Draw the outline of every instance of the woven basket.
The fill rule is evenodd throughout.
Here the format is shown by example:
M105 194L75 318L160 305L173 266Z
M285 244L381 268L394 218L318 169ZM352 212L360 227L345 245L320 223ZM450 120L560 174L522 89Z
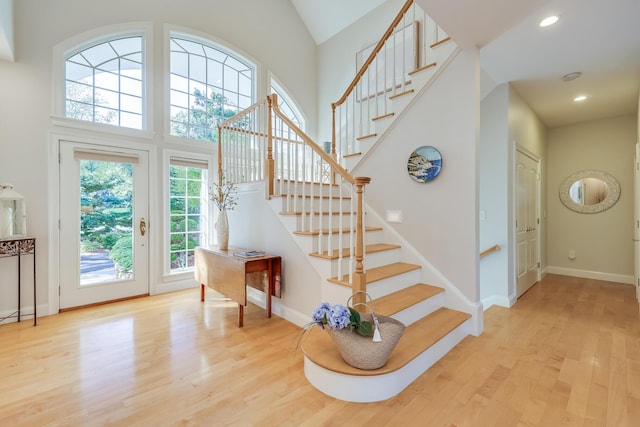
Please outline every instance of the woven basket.
M351 329L333 329L329 327L325 328L335 343L342 357L346 363L356 368L366 370L378 369L384 366L403 333L405 328L404 324L397 320L392 318L373 314L378 320L379 330L382 342L374 342L371 337L363 336ZM361 319L364 321L372 321L372 315L367 313L361 313Z

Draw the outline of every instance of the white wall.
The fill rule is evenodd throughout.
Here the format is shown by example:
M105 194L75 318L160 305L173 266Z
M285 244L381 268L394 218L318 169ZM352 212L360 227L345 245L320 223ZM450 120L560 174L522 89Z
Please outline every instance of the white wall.
M414 104L394 123L392 131L370 151L366 162L353 173L358 176L369 176L372 180L366 191L366 199L369 206L383 217L386 210L402 210L404 221L400 224L388 224L394 229L433 266L434 271L424 271L424 278L433 284L440 285L437 273L441 274L471 302L479 301L478 284L478 235L476 215L477 209L477 171L476 160L479 110L477 52L471 50L459 53L442 74L427 90L416 98ZM431 183L419 183L410 178L407 172L407 161L412 151L422 145L432 145L440 151L443 159L443 167L439 176Z
M153 181L156 189L151 195L150 233L158 237L162 232L161 212L162 208L162 150L168 148L199 152L214 152L205 144L168 141L164 133L166 111L163 104L166 79L164 68L166 46L163 41L165 24L175 25L225 43L245 54L259 64L259 78L263 86L267 83L268 72L272 72L299 103L307 117L317 117L316 62L317 48L290 2L286 0L246 0L239 2L220 0L191 0L185 1L163 0L145 1L113 0L106 2L92 2L76 0L21 0L15 3L15 64L0 60L0 182L12 183L27 199L27 231L38 239L38 299L42 314L44 310L57 311L57 306L49 307L49 280L54 281L48 261L55 255L48 250L56 231L51 224L56 222L48 212L56 204L55 195L48 194L49 181L54 180L57 169L53 161L55 151L50 132L75 132L71 129L54 129L50 122L52 111L52 53L54 46L74 36L100 27L129 22L148 22L153 25L154 43L153 87L154 92L152 136L137 142L156 150ZM15 282L15 264L8 260L0 260L0 314L15 307L16 295L3 284ZM157 246L151 260L152 276L162 281L162 252ZM25 300L29 302L30 276L26 270L24 286L26 291ZM310 120L310 135L315 133L314 121ZM58 248L52 245L50 250L57 252Z
M539 209L540 219L539 230L540 244L539 242L541 270L543 273L547 264L547 238L548 220L546 188L548 164L547 144L548 132L545 126L529 106L521 98L510 85L509 90L509 156L510 160L509 173L510 196L509 213L509 241L515 243L515 220L516 216L515 209L516 196L515 187L515 151L517 146L521 147L538 157L540 164L540 204ZM510 280L508 293L511 303L515 302L516 294L516 254L515 245L512 245L508 255L513 258L509 263L510 270L509 275Z
M13 0L0 0L0 60L14 61L14 45L13 22Z
M340 98L355 76L356 72L356 53L374 43L378 42L405 2L401 0L388 0L380 6L318 47L318 135L319 141L331 141L331 104Z
M509 88L508 84L502 84L497 87L484 98L481 103L479 166L479 211L485 215L485 219L479 219L479 246L481 251L498 244L502 250L488 255L480 260L480 294L485 310L494 304L510 307L509 294L509 255L511 247L509 228L509 183L510 147L508 122Z
M508 307L516 302L515 244L515 178L514 174L516 146L519 146L538 157L541 165L540 206L541 221L540 228L540 252L542 269L545 265L546 255L546 222L544 213L546 209L546 188L545 184L546 156L546 128L530 107L525 103L509 84L503 84L498 86L483 99L481 106L480 182L480 211L485 211L486 219L480 221L480 251L497 244L501 246L501 251L487 256L480 261L480 281L481 297L485 310L494 304Z
M479 300L478 281L477 179L478 175L476 160L479 126L479 73L477 51L462 51L427 91L417 97L411 107L396 120L391 131L367 155L366 161L351 172L355 175L372 177L371 184L366 187L367 206L384 219L386 210L403 210L403 224L388 224L434 268L430 271L424 271L425 280L437 285L444 280L454 285L467 300L474 303ZM400 0L392 0L386 2L372 12L319 47L319 139L330 138L331 122L329 105L340 97L355 74L355 56L358 51L377 41L387 28L404 2ZM407 161L412 151L423 145L431 145L439 149L443 157L443 170L436 180L427 184L418 184L407 175Z
M633 175L635 146L637 135L637 119L635 115L598 120L551 129L549 133L548 150L549 163L548 176L548 207L549 211L548 246L548 272L629 283L633 283L634 268L633 257L633 244L634 186ZM620 199L613 207L604 212L592 214L582 214L570 210L561 203L558 194L559 187L564 179L575 172L592 169L607 172L617 179L621 187ZM567 255L571 249L575 250L576 260L570 260Z

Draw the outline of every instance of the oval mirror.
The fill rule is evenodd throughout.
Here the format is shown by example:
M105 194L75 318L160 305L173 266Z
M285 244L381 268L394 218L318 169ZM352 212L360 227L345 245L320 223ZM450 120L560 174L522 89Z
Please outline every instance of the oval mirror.
M601 171L581 171L571 175L564 180L561 185L559 195L562 202L567 208L580 213L594 213L601 212L611 207L618 201L620 194L620 186L616 179L610 175Z

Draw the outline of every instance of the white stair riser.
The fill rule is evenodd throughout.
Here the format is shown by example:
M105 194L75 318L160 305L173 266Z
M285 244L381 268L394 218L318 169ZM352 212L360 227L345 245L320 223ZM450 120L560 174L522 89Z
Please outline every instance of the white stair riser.
M317 212L321 211L325 212L329 211L338 212L341 210L344 212L354 211L355 207L355 202L350 199L343 199L315 198L291 196L281 197L282 204L281 211L286 212L290 212L313 211Z
M328 370L314 363L305 356L304 361L304 369L305 375L311 384L325 394L334 398L350 402L376 402L386 400L395 396L402 391L452 349L469 334L470 326L467 320L402 368L384 375L362 376L355 376L347 375Z
M365 254L364 263L365 269L369 269L393 263L402 261L402 253L400 249L391 249L393 250L388 250L370 253Z
M311 236L303 236L312 241L313 252L317 252L318 240L322 238L322 246L324 252L330 247L334 250L339 249L339 242L342 241L342 248L355 247L355 242L351 243L350 233L343 233L341 237L339 233L328 235L325 234L321 236L317 235ZM383 234L382 230L376 230L372 231L366 231L364 234L364 245L379 242ZM328 242L329 238L331 241L331 246Z
M374 299L384 296L403 289L410 285L421 282L421 271L418 269L370 283L367 283L367 293Z
M336 185L321 184L315 183L286 183L281 185L277 183L274 188L275 194L294 194L303 195L301 194L310 195L313 191L313 195L317 196L321 194L325 196L331 195L340 195L340 187ZM343 187L342 196L347 196L349 193L347 187Z
M324 229L330 229L349 228L350 224L356 222L351 220L351 214L338 214L314 213L312 214L296 215L296 231L306 231Z
M442 292L411 306L393 315L392 317L408 326L442 307L444 303L444 295Z

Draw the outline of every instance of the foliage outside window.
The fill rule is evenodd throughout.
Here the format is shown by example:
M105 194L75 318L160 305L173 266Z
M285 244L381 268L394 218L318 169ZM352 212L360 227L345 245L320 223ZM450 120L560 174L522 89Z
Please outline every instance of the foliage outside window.
M134 36L115 39L92 46L74 54L65 60L65 117L135 129L143 129L143 83L144 57L142 49L143 41L142 36Z
M255 66L240 58L231 55L213 46L181 37L172 36L170 42L170 135L200 140L217 141L217 125L223 121L250 106L254 103L254 82Z
M208 174L206 168L191 165L177 164L172 160L169 173L170 201L170 272L174 273L193 268L194 264L194 251L195 247L207 244L207 227L209 215L208 202Z
M81 204L80 219L80 231L81 253L96 253L106 251L115 264L117 272L125 276L132 273L133 263L132 238L133 224L133 164L127 163L86 160L80 160L80 200ZM86 280L82 278L83 285Z

